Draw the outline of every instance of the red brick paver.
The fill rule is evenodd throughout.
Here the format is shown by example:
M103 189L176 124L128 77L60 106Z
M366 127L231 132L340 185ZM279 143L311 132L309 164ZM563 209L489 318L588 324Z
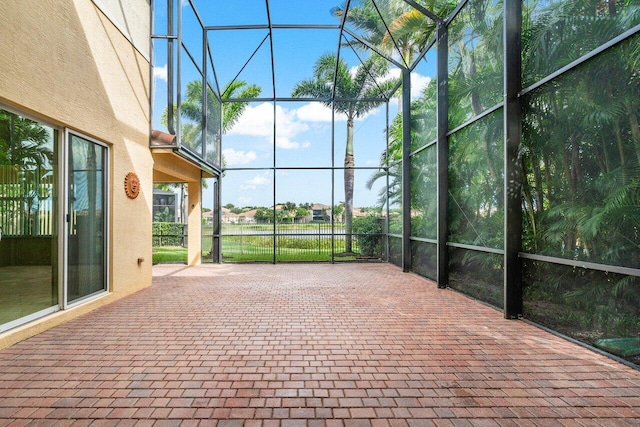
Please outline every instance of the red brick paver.
M292 265L227 265L187 266L155 266L154 286L0 352L0 425L190 425L226 427L493 426L617 426L640 425L640 372L523 323L503 319L501 313L448 290L438 290L433 283L385 264Z

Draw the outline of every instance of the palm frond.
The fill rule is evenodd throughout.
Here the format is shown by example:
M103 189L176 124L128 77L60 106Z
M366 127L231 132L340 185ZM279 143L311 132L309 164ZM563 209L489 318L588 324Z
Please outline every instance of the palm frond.
M238 102L224 103L222 106L222 132L225 133L232 128L242 115L248 105L244 100L243 102ZM246 86L246 82L238 82L242 85L237 85L231 90L227 92L226 89L224 93L228 93L228 97L232 97L237 90L242 89L238 97L242 99L248 99L255 98L261 94L261 88L256 85L252 85Z
M331 88L327 82L316 80L304 80L297 83L292 90L292 97L309 98L314 98L325 99L322 103L330 107L331 103Z

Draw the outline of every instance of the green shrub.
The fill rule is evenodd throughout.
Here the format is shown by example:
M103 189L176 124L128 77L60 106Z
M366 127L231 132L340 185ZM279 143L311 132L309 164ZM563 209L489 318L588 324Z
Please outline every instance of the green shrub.
M184 230L185 224L172 222L152 222L153 246L184 246Z
M364 217L355 218L353 222L353 234L356 235L357 244L361 254L367 256L379 256L382 252L382 219L376 215L370 214Z

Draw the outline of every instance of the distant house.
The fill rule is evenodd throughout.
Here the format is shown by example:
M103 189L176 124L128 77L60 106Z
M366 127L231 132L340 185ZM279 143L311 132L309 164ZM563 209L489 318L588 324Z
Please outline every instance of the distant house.
M331 206L316 203L311 206L311 221L325 221L327 222L331 221Z
M257 222L255 218L255 217L257 210L254 209L238 214L239 219L239 223L246 224L254 224Z
M213 211L207 211L202 213L202 218L203 216L204 223L208 224L212 224L213 222Z
M238 215L234 213L229 209L222 206L221 211L221 222L225 224L238 224L240 220Z
M311 212L309 216L309 221L319 221L330 222L332 218L332 210L331 206L327 205L321 204L316 203L311 206ZM366 211L364 211L360 208L354 207L352 211L353 218L363 217L367 215ZM344 222L344 212L341 213L336 215L334 219L337 222Z
M221 210L221 222L224 224L255 224L256 222L255 215L257 210L251 210L243 212L237 214L233 212L228 208L222 207Z
M354 218L363 217L367 216L367 212L362 210L361 208L355 207L354 207L352 211L352 214Z

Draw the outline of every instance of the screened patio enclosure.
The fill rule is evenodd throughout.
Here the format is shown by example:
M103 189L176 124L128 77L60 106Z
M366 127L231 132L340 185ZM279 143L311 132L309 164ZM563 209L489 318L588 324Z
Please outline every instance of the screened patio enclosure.
M212 210L203 229L203 254L212 261L375 260L388 261L499 308L507 318L525 318L637 364L640 359L640 47L640 0L337 0L247 0L240 2L213 0L153 0L153 130L171 135L171 147L214 171L215 177L203 189L203 205Z

